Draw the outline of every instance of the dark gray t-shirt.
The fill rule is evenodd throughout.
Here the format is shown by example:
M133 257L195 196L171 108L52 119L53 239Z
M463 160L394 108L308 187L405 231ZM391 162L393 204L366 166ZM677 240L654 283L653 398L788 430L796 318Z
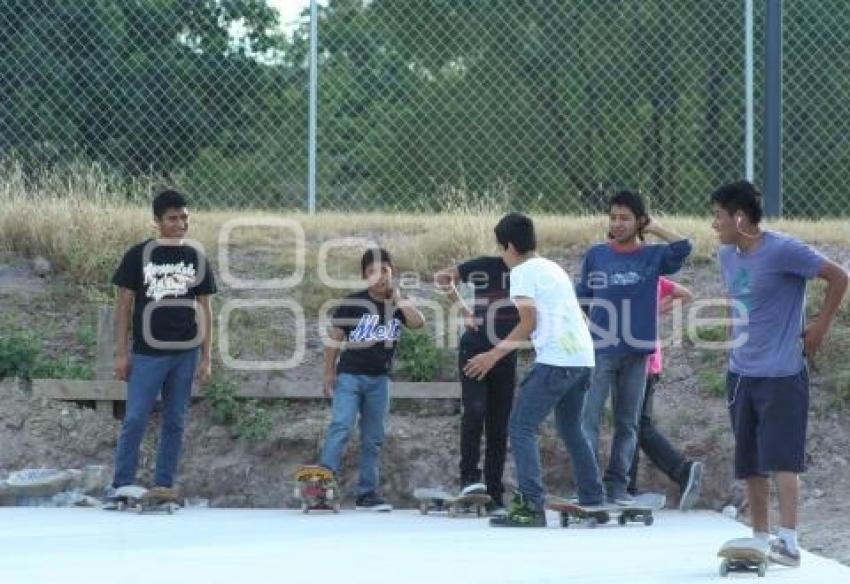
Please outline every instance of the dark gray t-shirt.
M807 281L818 274L827 259L821 253L797 239L771 231L765 231L760 245L750 253L741 253L736 246L721 246L719 253L721 273L730 298L736 302L731 315L738 321L733 325L732 340L746 338L742 345L731 350L729 368L731 372L748 377L778 377L794 375L800 372L805 365L802 340L806 287Z

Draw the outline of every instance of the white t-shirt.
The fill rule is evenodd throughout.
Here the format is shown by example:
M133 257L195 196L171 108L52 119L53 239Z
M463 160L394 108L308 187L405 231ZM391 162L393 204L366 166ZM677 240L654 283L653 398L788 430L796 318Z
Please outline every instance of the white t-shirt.
M569 276L559 265L545 258L534 257L513 268L510 273L510 297L515 300L518 296L534 299L536 310L536 327L531 336L536 353L536 362L554 366L591 367L595 365L593 342Z

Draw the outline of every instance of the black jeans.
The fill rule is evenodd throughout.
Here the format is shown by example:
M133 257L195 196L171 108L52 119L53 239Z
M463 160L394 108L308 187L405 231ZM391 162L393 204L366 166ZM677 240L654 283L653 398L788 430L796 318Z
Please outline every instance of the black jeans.
M479 466L482 433L486 434L484 465L484 481L489 495L497 502L501 503L504 489L502 483L507 447L507 431L516 384L516 352L512 353L501 360L490 370L481 382L465 376L462 369L471 357L486 350L461 346L459 353L459 364L462 389L461 452L460 468L461 484L465 485L482 481Z
M687 461L678 450L673 447L667 439L655 426L652 418L653 402L655 387L659 379L659 375L649 375L647 381L644 400L639 421L638 446L635 450L634 458L629 474L629 481L628 492L633 493L638 492L636 482L640 451L645 452L652 462L682 489L687 478L683 476L687 466Z

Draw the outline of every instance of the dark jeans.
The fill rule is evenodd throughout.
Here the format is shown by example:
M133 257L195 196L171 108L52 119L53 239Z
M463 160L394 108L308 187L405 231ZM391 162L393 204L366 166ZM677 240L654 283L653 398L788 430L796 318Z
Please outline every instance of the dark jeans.
M501 360L492 368L481 382L463 375L463 369L469 359L484 350L461 346L459 353L459 363L462 391L461 447L460 472L462 486L482 481L479 465L482 433L485 433L484 478L488 493L496 502L501 502L504 489L502 482L506 456L508 420L510 416L516 383L516 353L512 353Z
M126 412L116 450L113 486L118 487L135 483L140 445L144 435L150 413L158 396L162 394L162 417L154 482L156 486L173 487L182 446L183 433L191 396L192 386L200 350L194 349L177 353L153 356L135 353L131 357L131 368L127 390Z
M627 490L633 494L637 492L637 486L636 482L640 451L643 450L654 464L682 489L687 478L682 476L687 468L687 461L678 450L673 447L667 439L656 427L653 420L653 401L656 385L659 379L658 374L648 376L639 424L638 433L638 446L635 450L633 462L629 474L630 482Z
M556 429L566 446L571 459L573 474L577 487L579 502L584 505L602 504L605 500L605 493L599 474L599 469L588 439L582 430L581 419L592 368L586 367L559 367L536 363L521 384L519 394L509 422L510 439L517 472L518 490L534 508L542 509L545 497L538 443L538 429L545 419L554 409Z

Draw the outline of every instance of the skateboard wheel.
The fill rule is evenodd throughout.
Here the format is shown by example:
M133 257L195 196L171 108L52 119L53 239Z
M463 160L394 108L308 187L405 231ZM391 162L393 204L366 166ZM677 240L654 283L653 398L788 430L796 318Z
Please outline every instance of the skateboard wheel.
M649 515L644 518L644 525L649 526L653 525L654 521L654 517L651 515Z
M729 564L728 560L724 559L720 564L719 573L721 577L727 577L729 572Z
M767 564L763 562L758 565L758 569L757 571L758 577L765 577L767 570Z

